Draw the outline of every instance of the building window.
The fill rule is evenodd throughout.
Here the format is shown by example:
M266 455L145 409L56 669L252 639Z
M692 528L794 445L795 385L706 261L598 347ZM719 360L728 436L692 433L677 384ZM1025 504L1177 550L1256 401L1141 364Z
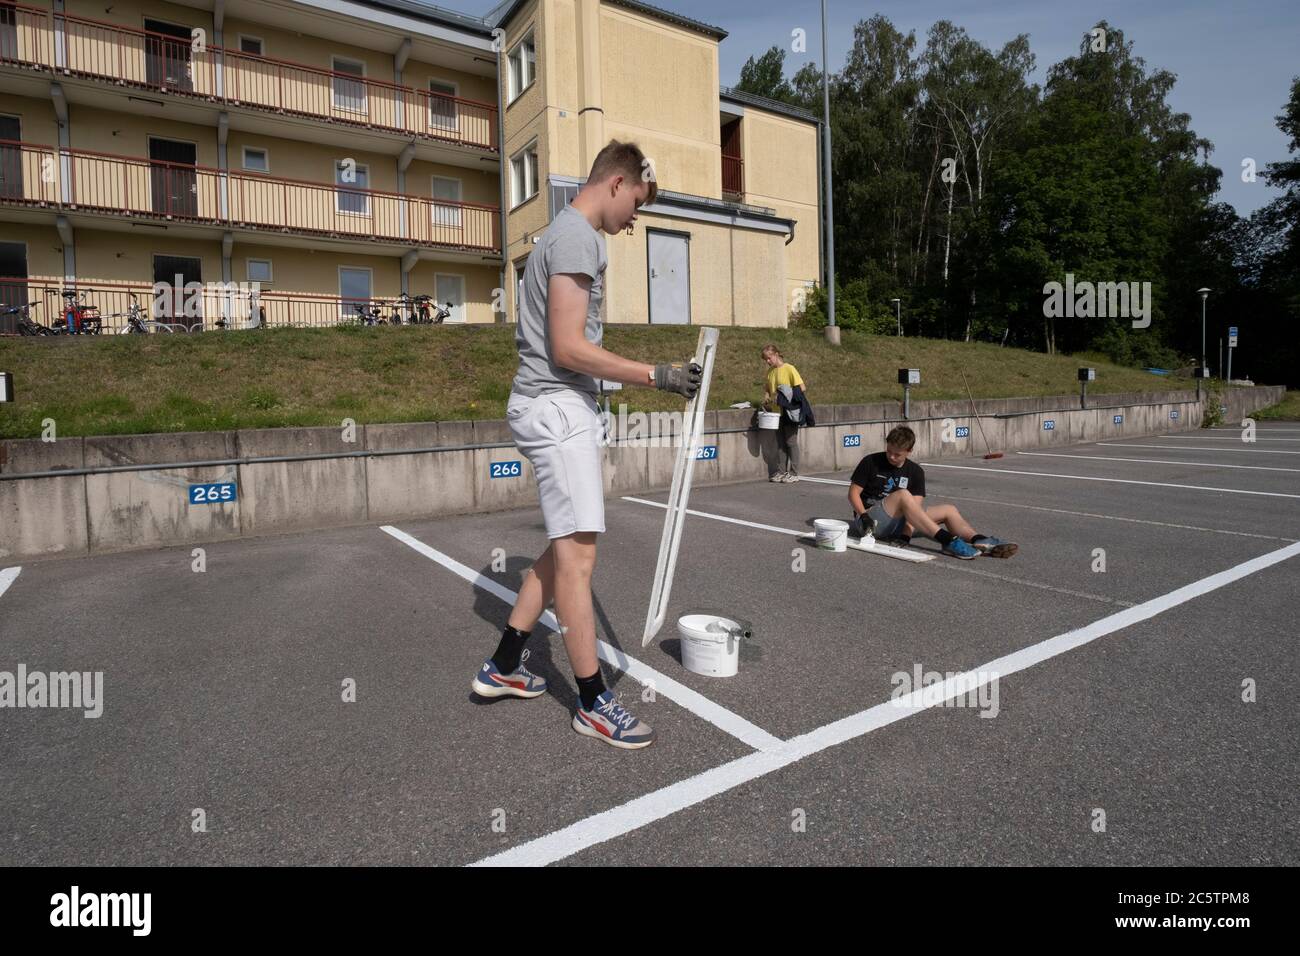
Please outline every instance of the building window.
M457 87L453 84L437 80L430 80L429 85L430 94L429 103L429 125L432 130L448 132L457 132L459 127L458 105L455 99L447 99L458 95Z
M250 259L246 259L246 273L248 282L267 283L272 282L273 277L271 260L265 259Z
M340 313L343 317L356 318L358 305L369 305L372 298L372 274L369 268L353 268L339 267Z
M535 50L533 36L530 32L509 54L509 98L511 102L515 99L532 84L535 78Z
M260 56L264 56L264 43L262 38L244 35L240 35L239 40L239 48L242 53Z
M450 313L447 321L454 322L462 322L466 320L464 304L464 277L459 275L435 274L435 293L436 305L440 308L445 308L451 302Z
M516 206L538 193L538 160L535 142L511 159L511 172L512 206Z
M367 96L364 81L366 70L365 63L335 56L332 61L332 67L335 74L333 78L333 104L336 109L362 113L367 112Z
M368 189L368 166L357 165L351 160L336 161L335 176L336 186L347 186L353 188L340 188L336 190L336 211L345 214L366 216L370 215L370 197L364 190Z
M269 155L266 149L245 146L243 150L243 169L259 172L269 172Z
M431 192L433 198L432 209L432 223L436 227L459 229L462 223L460 202L462 195L462 185L460 180L443 177L433 176ZM446 204L438 201L445 200Z

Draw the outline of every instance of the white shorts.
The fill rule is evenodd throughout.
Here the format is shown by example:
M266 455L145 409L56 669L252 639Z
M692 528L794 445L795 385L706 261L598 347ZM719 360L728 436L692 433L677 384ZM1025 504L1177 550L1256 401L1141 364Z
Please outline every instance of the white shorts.
M579 532L605 532L602 470L604 422L592 397L572 390L562 390L531 397L512 392L507 405L506 418L517 447L530 461L537 481L540 503L548 538L553 539Z

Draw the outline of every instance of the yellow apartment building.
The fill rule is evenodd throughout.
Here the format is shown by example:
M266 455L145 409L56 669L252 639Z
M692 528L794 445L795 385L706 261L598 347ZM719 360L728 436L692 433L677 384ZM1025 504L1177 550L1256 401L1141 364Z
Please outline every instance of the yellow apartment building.
M357 321L357 306L372 303L389 319L400 295L428 295L447 305L447 322L513 322L517 284L534 243L583 181L597 152L611 139L636 141L652 161L660 192L630 233L608 237L606 321L783 327L805 289L822 280L820 121L811 113L719 86L718 52L725 31L634 0L508 0L480 18L409 0L0 0L0 298L8 305L34 304L33 318L47 325L64 310L65 291L100 309L105 331L118 331L131 298L148 306L158 283L183 282L198 290L198 320L207 329L223 316L246 321L250 302L231 289L256 283L261 316L268 325L318 326Z

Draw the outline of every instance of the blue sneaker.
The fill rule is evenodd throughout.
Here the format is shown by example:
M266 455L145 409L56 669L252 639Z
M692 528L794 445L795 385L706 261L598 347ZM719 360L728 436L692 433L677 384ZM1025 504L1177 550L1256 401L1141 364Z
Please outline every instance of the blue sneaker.
M1009 558L1018 552L1018 545L992 536L986 536L971 545L983 555L996 558Z
M584 709L580 698L573 719L573 729L583 735L597 738L616 747L627 749L641 749L654 742L654 731L646 722L637 718L616 700L612 691L607 690L596 698L595 706L590 710Z
M471 687L475 694L488 698L511 696L523 698L534 698L546 693L547 683L545 679L528 671L524 666L530 652L525 648L519 666L508 674L503 674L490 658L485 662L472 680Z
M976 548L959 538L954 537L949 543L942 548L943 553L960 559L967 560L974 559L978 557L980 553Z

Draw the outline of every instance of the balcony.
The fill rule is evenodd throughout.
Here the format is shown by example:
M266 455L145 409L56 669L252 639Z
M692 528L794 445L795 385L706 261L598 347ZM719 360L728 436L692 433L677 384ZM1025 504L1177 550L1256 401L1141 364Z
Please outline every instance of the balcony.
M499 212L495 206L445 200L333 184L287 179L109 154L0 140L0 206L15 206L143 220L207 225L266 233L392 243L454 251L500 253Z
M743 174L743 160L738 156L731 156L724 153L721 158L722 162L722 190L725 198L739 201L743 196L744 191Z
M433 142L498 151L496 105L426 91L212 45L196 51L189 40L96 20L6 3L0 5L0 65L34 68L54 74L103 80L115 86L155 91L199 101L406 135Z

